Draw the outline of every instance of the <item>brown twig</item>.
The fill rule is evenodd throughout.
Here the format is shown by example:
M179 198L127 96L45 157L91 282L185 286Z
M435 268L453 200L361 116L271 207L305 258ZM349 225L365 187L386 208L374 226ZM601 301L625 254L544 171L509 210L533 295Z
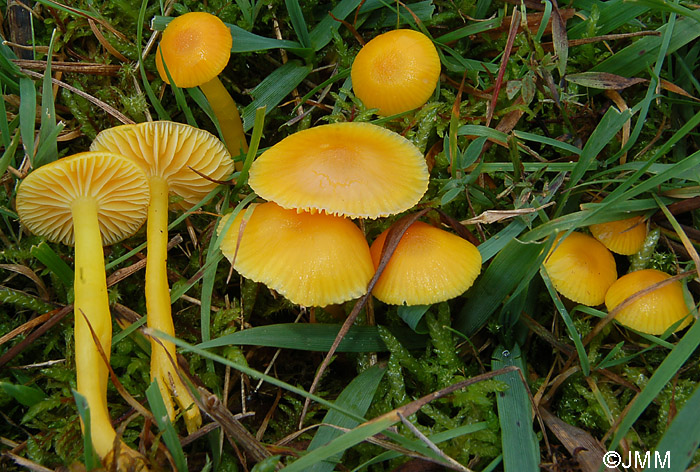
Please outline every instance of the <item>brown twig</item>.
M355 304L351 312L346 319L338 333L329 351L324 358L313 380L309 393L314 394L322 375L328 366L340 343L351 327L354 323L357 317L371 295L372 290L380 277L399 243L401 238L409 226L431 210L429 207L418 212L404 216L395 223L391 227L384 243L379 263L374 275L368 285L366 294L359 299ZM299 428L303 427L303 422L311 400L307 397L300 416Z

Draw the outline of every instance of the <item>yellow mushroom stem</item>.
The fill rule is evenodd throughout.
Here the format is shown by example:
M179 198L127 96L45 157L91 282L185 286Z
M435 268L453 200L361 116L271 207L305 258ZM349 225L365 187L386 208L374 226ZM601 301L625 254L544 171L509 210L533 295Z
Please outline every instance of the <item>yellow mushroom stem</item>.
M145 290L148 327L174 336L175 334L171 311L171 306L166 264L167 260L168 197L169 191L167 180L157 176L150 176L149 180L150 198L147 223L147 256ZM201 415L188 389L180 379L175 365L176 353L174 344L168 341L151 339L151 378L157 382L170 418L174 419L173 395L182 410L188 432L196 431L201 423Z
M200 85L200 89L203 91L219 122L225 143L229 151L232 156L238 156L242 152L244 153L248 151L248 146L244 131L242 122L237 108L235 102L218 78L214 77L213 79Z
M99 227L97 201L93 198L85 197L75 201L72 206L72 211L75 239L75 271L74 288L75 348L77 391L86 398L90 413L91 440L96 453L103 459L109 460L115 445L116 433L112 425L106 402L108 377L109 371L93 339L90 326L95 333L108 360L110 356L112 329L105 273L103 264L104 258L101 234ZM137 464L134 470L140 470L144 464L140 455L123 444L119 444L118 470L123 470L119 465Z

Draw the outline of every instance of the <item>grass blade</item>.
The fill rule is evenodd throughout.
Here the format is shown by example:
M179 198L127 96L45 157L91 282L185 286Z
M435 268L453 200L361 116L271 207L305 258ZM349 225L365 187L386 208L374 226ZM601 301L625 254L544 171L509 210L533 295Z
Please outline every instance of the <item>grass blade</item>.
M75 390L71 390L74 397L79 415L83 424L83 434L84 462L85 468L90 471L101 467L100 461L94 449L91 439L91 424L89 407L87 401L84 396L79 393Z
M365 423L335 439L327 445L317 448L294 462L283 470L287 472L303 472L313 465L342 452L367 439L385 430L397 421L391 417L385 417L378 420Z
M540 458L538 441L532 427L532 408L529 396L521 377L516 371L504 374L501 380L511 387L505 391L497 393L497 403L502 434L504 472L517 472L538 471ZM509 366L518 366L525 376L525 364L522 358L519 346L516 344L510 352L501 345L495 349L492 361L492 369L496 370Z
M623 417L618 426L611 442L610 450L615 449L634 423L674 376L691 355L700 345L700 323L696 322L692 324L686 333L655 371L643 389L632 401L627 407Z
M39 135L39 141L40 145L34 162L35 168L54 161L58 158L57 136L63 126L57 126L53 95L53 88L51 70L53 50L56 36L56 31L54 28L49 45L49 52L47 55L47 62L42 85L42 96L41 115Z
M677 412L675 418L657 445L655 450L674 459L667 467L656 467L662 465L655 460L652 467L644 470L650 471L657 470L663 470L675 472L680 472L685 471L690 464L694 454L700 444L700 423L696 412L700 411L700 388L699 386L685 403L681 410Z
M536 274L545 255L545 243L525 243L514 239L507 244L496 256L484 273L473 287L469 290L467 299L455 322L455 329L465 334L470 335L478 329L500 305L507 295L512 291L524 280L529 280Z
M350 383L339 395L335 403L354 412L360 416L364 416L383 377L386 370L375 365L354 378ZM317 431L307 449L309 451L316 449L339 437L343 434L340 430L324 426ZM334 425L350 429L355 427L360 423L332 410L324 416L322 423ZM306 469L310 472L328 472L332 471L343 455L337 455L326 460L319 462Z
M33 81L27 77L22 77L19 82L20 88L20 103L19 107L20 127L20 132L25 153L32 161L34 154L34 138L36 114L36 93Z
M582 342L582 338L580 334L577 330L570 315L553 286L549 277L544 267L541 267L540 274L554 303L564 322L570 337L574 342L581 366L582 371L584 375L588 376L590 372L590 365L588 357Z
M631 77L648 68L655 62L662 44L662 37L656 36L647 36L642 38L590 69L595 72L607 72L627 77ZM673 28L672 36L667 51L667 55L700 37L700 28L695 20L687 18L679 18ZM670 25L665 24L657 30L663 34Z
M252 103L245 107L241 115L244 123L244 130L248 131L253 127L256 110L259 108L265 107L268 113L274 109L288 94L302 82L311 71L311 66L302 64L299 60L291 60L274 71L263 80L251 93L255 99Z
M285 3L292 25L297 37L304 48L311 48L311 41L306 23L300 6L298 0L285 0Z
M251 345L324 352L329 350L342 325L336 324L309 324L285 323L280 324L261 326L243 330L201 343L197 347L201 349L206 349L231 345ZM376 326L352 326L338 348L338 352L380 352L388 350L379 334ZM415 349L425 347L426 337L415 333L410 329L398 327L392 327L389 331L408 349Z
M68 288L72 287L74 282L74 272L66 262L62 260L48 244L44 241L31 248L31 255L42 263Z
M170 420L162 397L157 382L153 381L146 391L146 395L156 423L162 434L163 439L171 454L178 471L183 472L188 471L186 458L176 432Z

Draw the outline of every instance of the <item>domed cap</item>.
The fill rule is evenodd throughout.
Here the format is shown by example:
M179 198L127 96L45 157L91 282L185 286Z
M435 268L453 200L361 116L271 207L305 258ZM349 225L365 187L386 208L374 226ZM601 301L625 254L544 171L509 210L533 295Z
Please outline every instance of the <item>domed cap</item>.
M373 295L384 303L399 305L421 305L437 303L459 296L471 286L480 272L482 259L478 249L471 243L453 234L422 222L417 221L407 229L378 280L373 290ZM389 229L377 236L370 249L375 269L379 264L382 250Z
M557 237L544 263L545 268L555 289L562 295L578 303L589 306L596 306L602 304L605 299L605 293L617 278L616 264L612 253L602 244L594 238L583 233L573 232L560 243L561 236Z
M244 228L237 254L236 249L242 220L245 212L240 212L232 223L221 245L222 252L233 264L235 269L246 278L263 283L296 304L307 306L323 306L339 303L362 296L366 291L368 284L374 273L368 245L361 230L349 219L318 213L314 214L284 209L272 202L256 205ZM229 219L225 216L219 226L219 233Z
M104 246L115 243L134 234L146 219L149 193L146 177L137 165L125 157L105 152L86 152L60 159L37 169L28 175L19 186L16 199L17 209L22 224L35 234L52 241L74 246L74 237L71 208L74 200L92 198L97 202L99 225Z
M162 61L164 59L170 74L178 87L193 87L198 86L215 78L225 67L229 60L232 46L232 38L230 30L217 16L204 12L190 12L173 19L166 27L162 34L161 41L156 52L156 66L162 79L169 83Z
M624 255L631 255L637 253L642 249L647 233L647 228L642 216L636 216L631 218L604 223L591 225L589 228L593 236L613 252Z
M378 108L381 115L388 116L404 112L421 106L426 103L434 91L440 75L440 60L435 47L430 39L422 33L412 30L395 30L380 35L368 42L358 53L352 66L351 75L353 90L368 108Z
M249 180L250 187L264 199L273 201L285 208L294 208L307 211L324 211L329 214L373 218L399 213L413 207L427 190L429 176L426 163L420 151L406 139L396 133L372 124L351 122L318 126L298 132L287 137L263 153L251 166Z
M692 317L687 316L690 310L685 303L681 282L673 281L642 296L623 307L617 314L615 318L620 324L644 333L658 335L663 333L674 324L685 317L684 321L677 327L676 331L683 329L690 324ZM605 302L608 311L612 311L625 300L636 293L665 280L671 276L655 269L645 269L627 274L620 278L611 286L606 295Z
M137 162L142 168L149 178L155 176L165 179L168 183L170 192L182 198L181 206L190 207L198 202L218 185L196 173L198 172L214 180L222 180L233 172L233 162L225 146L212 134L185 124L165 121L157 121L130 125L124 125L104 130L98 134L91 146L91 150L109 151L121 154Z

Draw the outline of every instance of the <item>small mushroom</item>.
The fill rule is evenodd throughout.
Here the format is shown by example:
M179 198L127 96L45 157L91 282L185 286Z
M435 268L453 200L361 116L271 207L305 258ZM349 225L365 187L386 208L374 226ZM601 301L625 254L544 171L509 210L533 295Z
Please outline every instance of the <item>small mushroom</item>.
M673 281L641 296L620 309L614 319L622 325L647 334L658 335L663 333L673 325L683 319L683 321L676 327L675 332L689 326L693 318L687 315L691 312L684 299L682 286L679 281ZM608 311L612 311L624 301L635 294L655 284L671 278L669 274L653 269L645 269L626 274L611 285L605 297L605 303Z
M471 286L480 272L482 259L478 249L471 243L460 237L417 220L406 230L375 286L372 293L377 298L385 303L399 305L423 305L437 303L459 296ZM389 230L386 230L375 239L370 250L375 269L378 267L382 250Z
M156 66L162 79L169 84L163 61L167 66L168 72L178 87L199 87L205 95L219 122L225 142L232 155L236 156L242 151L247 153L248 147L241 120L236 104L221 82L218 77L229 61L232 44L231 30L217 17L205 12L190 12L173 19L166 27L156 53Z
M592 225L589 228L593 236L607 247L610 251L623 255L631 255L640 251L643 245L647 235L647 227L642 216L636 216L631 218Z
M544 266L555 289L563 296L578 303L589 306L596 306L603 303L607 290L617 278L616 264L612 253L601 243L594 238L583 233L573 232L563 240L558 236L544 262Z
M217 186L215 180L221 180L233 172L233 162L223 144L208 132L183 124L164 121L157 121L111 128L100 132L92 144L90 149L117 152L136 162L146 173L150 190L150 202L148 206L147 237L146 296L148 326L174 336L174 327L172 319L169 286L167 278L168 207L170 193L180 199L179 206L188 208L198 202ZM183 410L186 425L190 433L196 430L201 422L201 415L192 398L188 389L181 380L171 360L176 360L175 347L171 342L151 340L151 378L157 381L170 416L174 420L174 407L170 392ZM208 176L211 180L205 179L202 175Z
M275 202L285 208L293 208L306 211L323 211L329 214L357 217L374 218L402 212L416 204L427 190L428 182L428 169L422 154L411 142L398 134L378 126L367 123L348 122L318 126L292 134L270 148L254 161L250 169L249 182L252 189L263 198Z
M245 211L240 212L231 224L221 245L221 250L240 274L254 281L263 283L281 294L294 303L305 306L325 306L344 302L363 295L374 272L368 245L361 230L351 221L345 218L319 213L310 213L284 209L272 202L255 205L249 219L242 225ZM222 218L218 232L228 223L229 216Z
M116 433L112 426L106 400L108 377L108 367L100 355L90 331L92 327L106 356L110 356L112 332L102 246L117 242L135 233L145 220L149 196L145 175L137 165L124 157L104 152L88 152L67 157L43 166L30 173L20 184L17 194L17 210L22 224L32 232L51 241L75 246L74 314L75 320L75 351L77 391L86 398L90 411L91 440L98 455L108 463L113 461ZM141 455L123 444L119 444L116 470L140 470L146 467Z
M351 73L352 84L354 92L368 108L378 108L380 115L389 116L417 108L425 104L435 90L440 74L440 60L435 47L430 39L419 31L400 29L381 34L369 41L358 53L353 63Z

